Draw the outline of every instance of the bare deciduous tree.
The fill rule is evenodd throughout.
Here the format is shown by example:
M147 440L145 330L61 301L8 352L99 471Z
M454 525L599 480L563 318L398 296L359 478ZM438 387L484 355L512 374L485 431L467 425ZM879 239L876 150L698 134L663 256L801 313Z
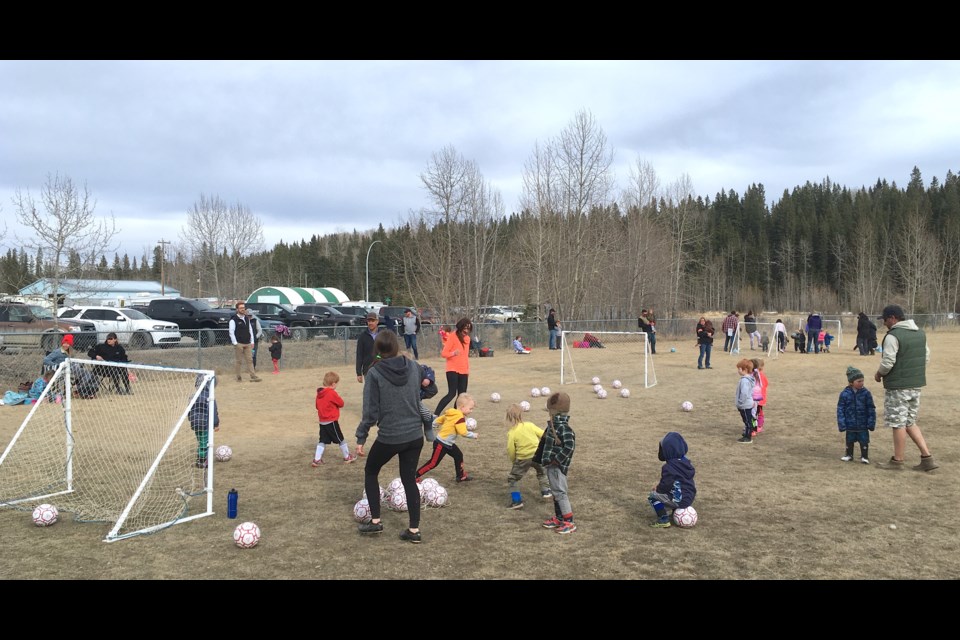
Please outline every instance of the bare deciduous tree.
M96 203L85 184L78 187L69 176L49 175L42 188L38 203L28 191L16 190L13 200L19 222L34 233L31 237L19 240L25 249L31 249L41 256L43 272L49 280L54 307L53 312L57 313L60 286L64 279L82 277L83 271L95 271L97 257L118 247L112 243L119 231L112 215L100 218L95 215Z

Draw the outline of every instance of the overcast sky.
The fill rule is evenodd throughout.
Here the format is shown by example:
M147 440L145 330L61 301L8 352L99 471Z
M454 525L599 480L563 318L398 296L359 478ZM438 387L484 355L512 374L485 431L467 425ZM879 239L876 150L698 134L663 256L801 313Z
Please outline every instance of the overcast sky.
M500 192L508 213L518 209L523 166L535 146L557 136L581 109L590 111L614 148L617 183L622 186L638 157L651 163L664 185L688 173L696 194L712 198L723 188L742 194L751 183L763 183L770 201L801 184L825 179L856 189L882 178L904 187L914 166L920 167L925 183L960 169L960 62L842 62L820 61L539 62L347 61L321 62L5 61L0 63L0 213L6 224L6 248L30 233L17 225L11 198L17 188L37 196L48 174L59 173L87 186L97 201L97 214L115 216L119 228L118 251L137 258L162 239L178 241L189 208L202 193L249 206L265 222L266 248L320 234L394 226L408 212L428 205L419 177L434 154L449 145L477 165L488 183Z

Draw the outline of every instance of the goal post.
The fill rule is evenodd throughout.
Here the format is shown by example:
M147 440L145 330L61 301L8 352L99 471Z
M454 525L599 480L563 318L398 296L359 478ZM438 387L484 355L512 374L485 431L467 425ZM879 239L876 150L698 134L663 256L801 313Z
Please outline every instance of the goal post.
M652 387L657 383L654 365L647 333L643 332L581 331L571 331L563 330L561 334L561 357L560 384L569 384L578 382L577 367L588 380L595 376L605 381L619 379L625 387L642 382L645 389Z
M110 542L160 530L178 523L213 515L213 474L215 378L214 371L72 359L62 363L0 456L0 507L32 508L35 503L47 500L62 512L72 513L76 521L112 523L104 540Z

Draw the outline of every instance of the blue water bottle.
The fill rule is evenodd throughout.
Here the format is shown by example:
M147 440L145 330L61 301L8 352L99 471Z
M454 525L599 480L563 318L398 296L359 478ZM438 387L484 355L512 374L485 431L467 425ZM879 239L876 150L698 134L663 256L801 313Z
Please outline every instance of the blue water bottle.
M227 513L228 519L236 519L238 514L238 493L235 488L228 492Z

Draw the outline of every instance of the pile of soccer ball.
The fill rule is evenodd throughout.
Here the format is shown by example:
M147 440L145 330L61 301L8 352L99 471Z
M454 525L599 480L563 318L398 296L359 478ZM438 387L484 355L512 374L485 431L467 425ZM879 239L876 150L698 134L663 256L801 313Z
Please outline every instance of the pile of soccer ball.
M428 507L442 507L449 503L449 495L446 489L440 485L438 481L432 478L427 478L418 484L421 504ZM407 496L400 477L391 480L385 491L381 486L381 504L391 510L401 512L408 511ZM356 521L362 523L370 522L372 514L369 502L364 490L363 498L354 505L353 514Z

